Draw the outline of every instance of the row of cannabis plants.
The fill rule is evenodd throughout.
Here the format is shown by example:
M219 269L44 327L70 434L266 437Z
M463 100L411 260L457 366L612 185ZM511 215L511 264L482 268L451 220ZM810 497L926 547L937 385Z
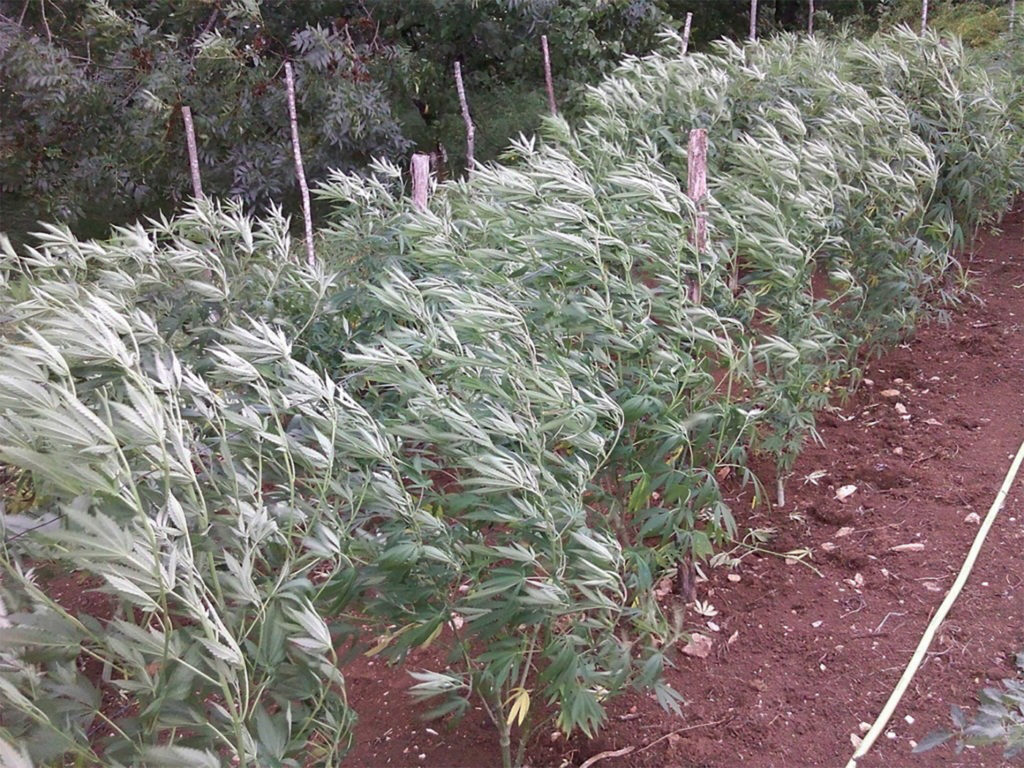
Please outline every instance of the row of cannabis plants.
M956 298L961 273L953 255L978 227L1005 209L1022 180L1021 105L1007 84L968 64L960 44L900 31L866 42L784 38L683 58L671 39L660 54L624 63L590 98L589 117L576 127L549 120L543 139L516 142L507 160L437 189L428 211L415 212L401 194L399 170L381 163L371 179L338 175L318 193L335 211L318 235L318 265L304 266L282 216L252 221L231 204L198 203L179 217L119 231L110 240L83 242L52 226L21 254L6 247L0 265L0 461L31 476L31 508L5 514L0 645L0 718L5 740L37 762L118 765L333 765L348 746L358 703L345 699L344 663L360 652L402 662L411 649L434 644L435 669L410 668L412 693L451 718L479 705L492 721L504 765L521 762L530 733L543 723L591 734L602 726L607 700L629 687L649 689L669 709L683 701L662 675L688 625L682 604L657 602L652 587L685 560L705 561L737 533L720 481L753 483L760 500L771 498L747 467L753 452L776 461L780 488L821 407L856 379L864 354L892 342ZM705 126L710 136L709 245L698 254L692 238L697 209L685 194L687 132ZM47 587L70 571L102 594L63 605Z

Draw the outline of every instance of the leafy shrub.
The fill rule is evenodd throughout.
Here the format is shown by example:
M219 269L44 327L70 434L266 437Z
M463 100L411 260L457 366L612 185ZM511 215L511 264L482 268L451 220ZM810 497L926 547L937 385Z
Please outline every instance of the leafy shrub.
M1001 686L985 688L980 695L980 705L971 718L960 706L951 706L951 719L955 731L936 731L924 738L915 749L915 753L928 751L956 737L955 751L958 755L966 746L977 747L1002 745L1004 758L1009 759L1019 756L1024 749L1024 682L1019 677L1003 680ZM1017 670L1024 670L1024 653L1018 653L1016 659Z

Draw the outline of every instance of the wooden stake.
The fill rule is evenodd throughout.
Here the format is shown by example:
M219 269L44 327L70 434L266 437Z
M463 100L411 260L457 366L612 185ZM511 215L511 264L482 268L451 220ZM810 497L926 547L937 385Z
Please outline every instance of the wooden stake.
M808 21L808 34L813 36L814 28L815 0L808 0L809 4Z
M693 243L698 255L698 277L691 286L691 298L696 304L701 302L699 274L699 258L706 246L707 236L707 223L704 202L707 192L707 129L692 129L689 134L688 157L688 195L695 204L697 211Z
M427 210L429 188L430 168L431 159L429 154L421 153L414 153L411 159L412 191L412 199L414 207L420 211Z
M542 35L541 40L544 70L549 109L552 115L557 115L557 107L555 99L549 51L548 43L548 39L546 35Z
M758 0L751 0L750 9L750 16L749 39L751 41L757 41L757 14Z
M456 61L454 65L454 72L458 96L462 115L466 128L467 155L466 162L466 168L467 174L471 174L475 161L474 155L475 145L475 127L471 118L465 93L460 61Z
M199 199L204 198L201 181L195 134L190 106L182 106L182 115L185 129L185 133L194 198Z
M1011 33L1013 33L1015 28L1016 10L1016 0L1010 0L1010 11L1009 28Z
M921 27L921 34L924 35L927 29L928 9L928 0L922 0Z
M309 191L305 175L300 145L295 98L295 90L293 70L290 62L285 62L284 67L285 71L287 95L293 152L297 178L300 190L305 230L305 241L308 264L312 265L316 262L313 240L313 233Z
M683 56L687 55L691 31L692 12L688 12L685 20L681 50Z

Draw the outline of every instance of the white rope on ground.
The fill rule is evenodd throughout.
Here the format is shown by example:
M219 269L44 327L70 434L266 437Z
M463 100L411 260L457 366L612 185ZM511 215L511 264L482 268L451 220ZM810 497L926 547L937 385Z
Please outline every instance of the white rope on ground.
M1024 442L1022 442L1001 487L978 532L956 579L925 631L907 667L878 717L845 767L856 768L858 760L866 754L886 726L924 658L934 637L965 584L990 529L1003 505L1024 458Z

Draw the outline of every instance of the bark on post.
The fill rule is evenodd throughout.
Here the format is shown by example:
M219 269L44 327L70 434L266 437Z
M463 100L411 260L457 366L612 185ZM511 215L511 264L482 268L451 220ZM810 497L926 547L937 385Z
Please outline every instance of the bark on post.
M305 243L308 263L312 265L316 262L313 240L313 232L309 191L304 171L299 136L295 96L295 90L293 70L290 61L284 64L292 144L297 178L300 191L305 231Z
M203 195L197 150L197 146L190 106L182 106L182 114L185 130L185 135L189 160L189 164L193 189L193 195L195 199L202 199Z
M683 56L687 55L691 31L692 12L688 12L685 20L681 50Z
M461 64L458 60L454 62L454 74L456 82L457 92L462 115L466 128L466 140L467 150L466 167L467 175L471 173L475 163L475 127L471 118L466 97L462 75Z
M808 11L808 34L813 36L814 28L815 2L816 0L809 0Z
M701 300L700 283L699 276L700 272L699 259L706 246L707 238L707 223L704 202L707 192L707 129L692 129L689 134L688 157L688 185L687 194L696 206L696 218L693 243L698 255L698 276L691 285L690 294L693 302L699 304Z
M1010 10L1009 29L1012 34L1015 30L1016 12L1016 0L1010 0Z
M924 35L927 29L928 9L928 0L922 0L921 25L921 34Z
M749 41L757 41L757 16L758 0L751 0L750 9Z
M555 98L549 52L548 39L546 35L542 35L541 38L544 71L549 108L552 115L557 115L557 106Z
M412 199L414 207L419 211L427 210L429 188L430 168L431 159L429 154L421 153L414 153L411 159L412 191Z

